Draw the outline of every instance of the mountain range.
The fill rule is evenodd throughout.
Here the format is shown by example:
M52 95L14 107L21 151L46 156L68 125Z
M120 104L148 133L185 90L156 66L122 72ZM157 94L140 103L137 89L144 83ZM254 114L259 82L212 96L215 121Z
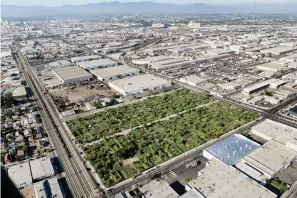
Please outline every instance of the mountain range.
M69 15L74 16L93 16L103 14L212 14L216 13L219 14L236 13L240 14L251 13L263 13L270 14L275 13L286 14L291 13L297 14L297 2L275 3L242 3L231 5L205 4L201 3L185 4L172 4L166 3L144 2L127 2L123 3L117 2L102 2L102 3L74 5L55 6L51 7L43 6L27 6L5 5L1 5L1 17L32 17L61 16L65 16Z

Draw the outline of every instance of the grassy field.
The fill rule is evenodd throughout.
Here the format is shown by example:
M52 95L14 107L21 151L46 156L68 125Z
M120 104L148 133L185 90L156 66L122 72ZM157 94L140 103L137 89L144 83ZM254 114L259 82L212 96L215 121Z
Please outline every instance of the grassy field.
M79 143L86 143L91 142L112 134L150 122L184 110L190 109L200 105L208 103L213 100L205 96L183 89L183 90L174 91L173 93L167 94L160 96L152 97L140 102L128 105L123 106L118 108L110 109L104 112L98 113L91 116L70 121L67 124Z
M141 172L165 161L171 158L203 144L226 133L231 130L243 125L257 118L257 114L249 112L241 108L218 102L179 115L169 120L158 122L148 126L132 131L129 135L116 137L111 139L107 139L102 142L85 148L85 152L89 161L91 162L106 186L111 186L125 179L135 176ZM193 106L198 105L193 103Z

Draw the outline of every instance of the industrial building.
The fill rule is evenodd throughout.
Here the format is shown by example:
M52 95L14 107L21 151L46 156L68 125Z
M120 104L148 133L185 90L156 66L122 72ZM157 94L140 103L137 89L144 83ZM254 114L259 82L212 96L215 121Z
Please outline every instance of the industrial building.
M30 185L25 187L21 189L20 188L20 192L23 198L35 198L35 194L33 185L32 184Z
M148 74L144 74L144 75L133 76L133 77L115 80L113 81L109 81L108 84L109 86L123 95L126 96L134 95L143 93L144 91L164 89L171 86L170 82L161 78Z
M91 55L89 56L74 57L71 58L71 62L74 63L78 63L87 61L91 61L100 59L101 57L97 55Z
M96 76L99 80L103 81L107 81L115 79L119 77L123 77L134 76L139 74L139 70L126 66L119 66L115 67L112 67L100 69L91 70L91 73Z
M72 67L68 67L54 68L52 69L53 73L65 84L76 83L84 81L87 81L94 77L89 73L83 69L77 66L70 66Z
M278 47L272 48L260 50L260 52L265 54L280 55L285 54L292 51L297 50L297 47L286 47L280 46Z
M23 163L18 164L8 167L8 175L9 177L13 182L18 189L20 189L29 185L32 183L32 179L30 169L28 161Z
M280 171L286 168L295 160L296 160L297 155L297 151L295 151L287 147L283 144L279 142L274 140L270 140L259 148L254 151L245 157L243 159L244 162L255 169L261 172L268 177L268 179L272 178L277 175Z
M23 86L19 86L12 91L12 96L16 98L20 98L25 97L27 96L27 92L25 87Z
M139 188L139 189L143 194L146 198L177 198L180 196L169 186L168 182L167 184L164 180L154 180L146 184Z
M239 134L234 134L208 147L203 150L203 156L208 159L210 160L214 158L223 162L227 164L228 165L234 165L237 163L244 157L253 151L260 147L260 145Z
M49 197L62 198L64 197L61 190L58 182L56 178L52 178L47 180L46 180L35 183L34 184L35 197L38 198L45 198Z
M136 65L150 65L148 64L156 62L161 61L170 60L174 59L173 57L165 56L155 56L153 57L149 57L141 59L136 59L132 60L132 63Z
M32 175L32 177L33 181L37 181L51 176L55 175L55 173L52 165L51 160L50 158L38 158L40 159L33 160L28 163L30 163L30 167Z
M205 168L198 172L198 177L190 182L186 185L186 190L189 191L192 189L196 189L203 197L211 198L226 197L232 197L237 198L246 197L251 198L255 197L268 198L276 198L277 196L268 190L245 175L238 170L231 166L229 166L215 159L211 159Z
M263 89L268 88L270 84L276 81L277 81L277 79L273 79L275 78L271 79L257 83L251 86L247 87L242 90L243 93L248 95L256 92Z
M297 129L294 128L284 124L267 119L252 128L251 129L251 133L267 141L274 140L283 144L289 146L289 148L294 150L297 151L297 140L296 142L297 136ZM292 145L296 144L295 145L295 146Z
M74 63L69 62L71 61L65 60L57 60L59 61L52 62L46 65L46 67L50 68L61 67L65 67L70 66Z
M279 59L280 61L288 63L292 63L297 61L297 54L293 54L293 55L283 57Z
M83 62L78 63L79 66L84 69L90 71L96 69L102 68L111 67L118 65L118 62L112 61L114 60L106 59L98 59L100 60L96 60Z
M266 71L277 72L283 70L287 69L286 68L286 67L283 63L277 62L270 62L268 63L262 64L257 66L257 69L262 71Z
M183 77L179 79L179 81L190 85L192 86L196 86L200 84L201 83L207 82L207 79L200 77L199 77L195 75L191 75L189 76Z
M211 49L207 50L207 54L218 56L219 55L234 54L235 52L235 51L228 49L223 49L217 48L215 49Z

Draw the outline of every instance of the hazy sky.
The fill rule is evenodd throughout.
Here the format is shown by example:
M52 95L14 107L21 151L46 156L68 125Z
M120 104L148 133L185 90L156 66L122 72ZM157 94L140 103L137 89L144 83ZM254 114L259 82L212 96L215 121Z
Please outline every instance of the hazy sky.
M68 4L77 4L75 5L90 3L107 2L111 2L111 0L6 0L2 0L2 4L13 5L28 5L26 6L33 5L37 5L56 6ZM186 3L191 3L200 2L207 3L224 4L228 4L248 2L267 3L273 3L292 2L296 2L297 0L117 0L120 2L130 2L149 1L167 3L179 3L177 4Z

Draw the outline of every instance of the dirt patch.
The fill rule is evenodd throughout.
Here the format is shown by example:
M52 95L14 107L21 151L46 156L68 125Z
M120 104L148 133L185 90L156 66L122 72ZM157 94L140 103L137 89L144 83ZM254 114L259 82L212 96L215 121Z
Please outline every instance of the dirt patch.
M124 166L129 165L133 165L133 163L139 160L137 157L132 157L134 158L129 158L122 161Z

